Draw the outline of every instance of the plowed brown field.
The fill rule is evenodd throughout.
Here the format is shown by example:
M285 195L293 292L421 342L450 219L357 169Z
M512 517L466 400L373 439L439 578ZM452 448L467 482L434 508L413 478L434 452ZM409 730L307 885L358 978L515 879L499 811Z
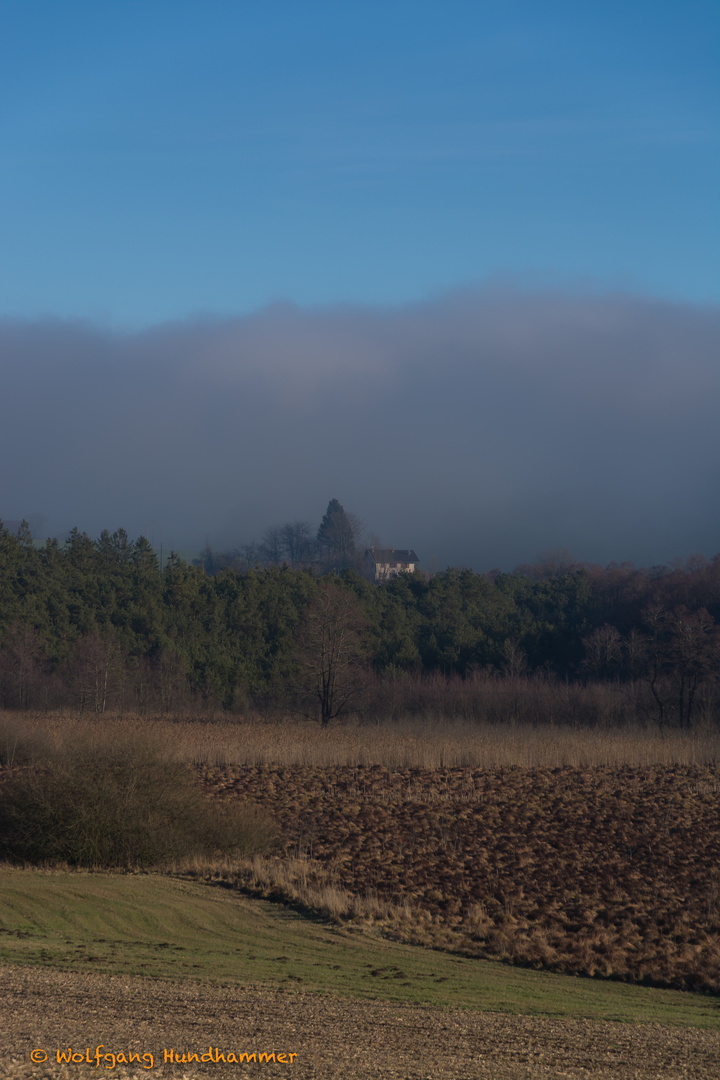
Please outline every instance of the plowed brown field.
M460 949L474 955L496 957L559 971L628 979L672 987L720 991L720 767L611 767L536 769L513 767L491 771L460 767L443 769L364 767L259 766L200 769L208 790L221 798L249 798L269 810L281 825L285 855L306 856L327 881L356 896L371 896L405 908L392 930L405 940Z

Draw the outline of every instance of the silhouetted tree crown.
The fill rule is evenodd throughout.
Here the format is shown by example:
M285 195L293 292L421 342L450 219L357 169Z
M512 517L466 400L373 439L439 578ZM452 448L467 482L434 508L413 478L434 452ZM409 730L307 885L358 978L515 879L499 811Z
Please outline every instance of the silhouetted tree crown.
M347 565L355 553L355 544L358 527L357 521L353 515L348 514L338 500L333 498L329 502L327 510L318 529L317 540L318 547L327 562L335 566L340 567Z

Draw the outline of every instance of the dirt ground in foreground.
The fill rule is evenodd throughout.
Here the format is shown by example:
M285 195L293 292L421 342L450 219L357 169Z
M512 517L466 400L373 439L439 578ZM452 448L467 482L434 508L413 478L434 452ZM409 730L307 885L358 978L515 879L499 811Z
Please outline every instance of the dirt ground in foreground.
M720 1033L651 1025L553 1019L343 1000L324 996L252 987L230 987L0 965L0 1019L3 1045L0 1054L0 1079L41 1080L52 1077L85 1080L90 1076L118 1078L152 1076L182 1080L195 1077L290 1076L315 1080L379 1078L398 1080L542 1080L546 1078L612 1078L616 1080L716 1080L720 1074ZM205 1054L210 1047L223 1053L286 1053L288 1063L163 1063L164 1052ZM153 1054L139 1064L113 1066L113 1058L101 1058L99 1066L55 1064L56 1048L94 1055L97 1045L104 1044L100 1054ZM32 1050L47 1052L47 1064L31 1064Z

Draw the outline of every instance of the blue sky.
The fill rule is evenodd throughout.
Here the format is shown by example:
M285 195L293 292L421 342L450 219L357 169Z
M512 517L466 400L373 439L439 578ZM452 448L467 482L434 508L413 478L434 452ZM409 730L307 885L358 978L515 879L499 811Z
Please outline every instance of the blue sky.
M268 525L303 518L316 526L332 497L366 522L368 539L417 550L422 564L510 568L554 547L569 547L578 559L652 564L717 549L720 535L719 6L716 0L595 0L394 2L111 0L0 0L0 519L31 518L44 535L122 527L168 546L231 548L261 537Z
M703 303L718 301L719 92L720 5L713 2L468 2L260 3L64 0L0 0L0 316L28 318L51 315L131 328L205 313L236 316L281 299L312 306L339 303L396 305L493 280L524 285L619 290Z

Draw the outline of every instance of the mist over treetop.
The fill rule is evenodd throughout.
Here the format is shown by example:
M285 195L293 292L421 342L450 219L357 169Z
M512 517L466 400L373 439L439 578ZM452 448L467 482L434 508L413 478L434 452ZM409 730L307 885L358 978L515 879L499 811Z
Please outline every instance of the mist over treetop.
M629 558L645 566L717 547L720 380L718 309L629 296L478 289L395 308L349 307L310 309L277 304L241 318L190 320L127 335L80 322L0 322L0 353L5 391L0 399L0 453L14 467L4 475L2 516L11 519L45 514L47 534L61 533L76 524L94 535L109 525L150 533L155 543L198 550L208 538L220 549L259 537L271 521L321 518L329 492L336 492L386 545L414 547L424 564L512 567L551 547L568 546L578 558L602 563Z

